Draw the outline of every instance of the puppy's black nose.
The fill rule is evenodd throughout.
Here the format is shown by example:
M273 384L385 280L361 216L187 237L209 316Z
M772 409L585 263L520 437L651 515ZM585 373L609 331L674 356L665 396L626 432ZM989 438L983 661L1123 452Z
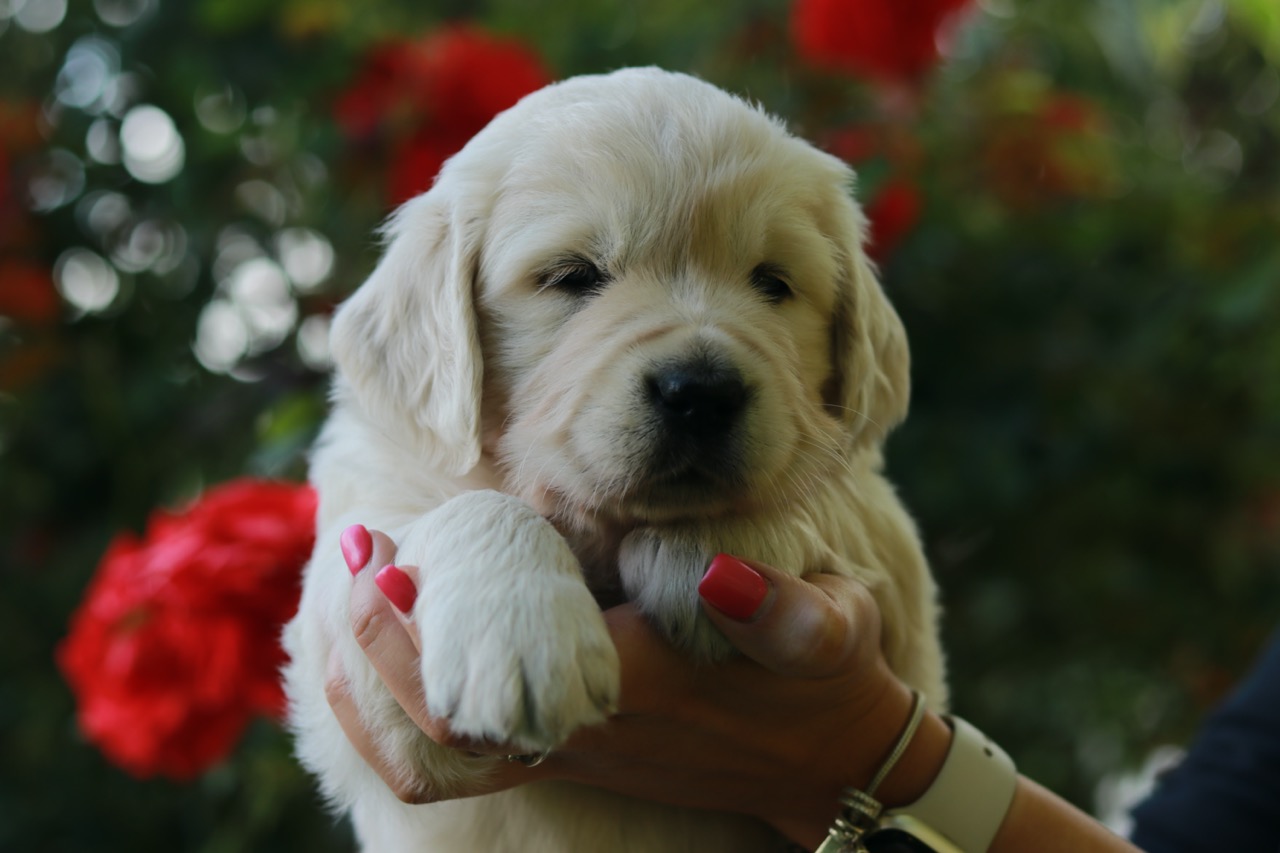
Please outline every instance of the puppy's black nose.
M671 431L698 438L720 436L731 429L745 406L748 396L747 388L740 373L736 369L719 366L712 363L697 362L669 367L655 372L648 377L650 396L655 408Z

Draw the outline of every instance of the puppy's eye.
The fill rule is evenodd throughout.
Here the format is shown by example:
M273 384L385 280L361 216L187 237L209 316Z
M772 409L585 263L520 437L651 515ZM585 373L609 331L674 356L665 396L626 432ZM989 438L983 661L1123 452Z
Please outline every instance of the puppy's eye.
M584 259L579 258L556 265L545 271L539 278L540 288L552 288L573 295L591 295L602 289L607 282L607 276L594 264Z
M780 269L769 264L761 264L752 271L752 286L772 304L778 304L792 296L793 292Z

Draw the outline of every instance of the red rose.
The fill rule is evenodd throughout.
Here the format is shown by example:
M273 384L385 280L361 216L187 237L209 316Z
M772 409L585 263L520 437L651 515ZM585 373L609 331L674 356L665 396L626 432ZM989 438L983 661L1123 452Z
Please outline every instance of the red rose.
M919 192L914 185L903 179L893 179L881 186L866 208L870 229L868 254L877 261L883 262L919 219L922 205Z
M873 165L866 172L887 171L888 175L873 183L865 192L864 209L869 222L868 254L876 261L883 262L921 217L922 199L916 184L904 176L914 174L922 157L917 141L899 127L889 126L853 126L839 129L828 134L821 144L828 151L855 166Z
M286 659L278 635L297 608L301 574L314 540L316 498L310 487L239 479L209 490L186 512L153 514L143 539L124 533L111 543L57 653L58 664L77 698L80 730L116 763L137 777L191 778L227 755L249 721L257 714L283 716L285 703L279 672Z
M947 24L971 0L796 0L792 8L791 26L793 39L801 56L816 66L893 81L910 82L919 78L939 61L938 40L946 31Z
M0 316L32 325L48 325L59 317L60 304L49 270L44 266L21 260L0 260Z
M381 44L370 52L355 82L340 95L334 109L339 124L353 139L386 147L391 160L388 191L396 204L427 189L443 163L500 112L512 106L522 97L552 81L538 57L519 41L498 38L472 26L453 26L416 42L398 41Z

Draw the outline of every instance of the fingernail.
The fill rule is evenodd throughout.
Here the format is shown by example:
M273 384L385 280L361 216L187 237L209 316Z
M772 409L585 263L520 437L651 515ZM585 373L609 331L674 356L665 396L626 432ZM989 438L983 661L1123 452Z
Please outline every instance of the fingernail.
M345 560L352 575L358 574L371 558L373 545L370 533L363 525L355 524L346 528L340 536L340 546Z
M393 565L388 565L379 571L375 578L376 584L392 604L403 613L407 614L412 610L416 597L416 589L412 580L404 571Z
M700 596L715 608L736 621L748 621L758 611L768 592L768 584L760 574L737 558L720 553L713 559L698 588Z

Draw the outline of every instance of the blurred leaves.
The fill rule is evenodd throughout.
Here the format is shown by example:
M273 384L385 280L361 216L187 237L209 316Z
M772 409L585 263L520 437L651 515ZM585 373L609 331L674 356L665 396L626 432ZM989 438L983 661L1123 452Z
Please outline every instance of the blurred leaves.
M1230 14L1240 22L1241 26L1251 33L1252 37L1273 64L1280 64L1280 6L1267 0L1224 0Z

